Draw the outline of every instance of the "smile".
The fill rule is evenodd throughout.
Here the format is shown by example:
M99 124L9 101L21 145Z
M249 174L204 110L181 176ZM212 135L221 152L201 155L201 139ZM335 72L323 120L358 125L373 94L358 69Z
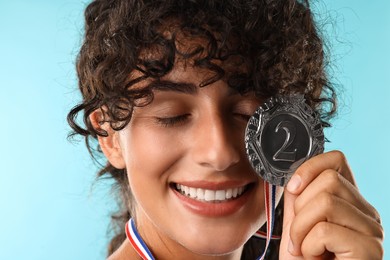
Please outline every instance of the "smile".
M178 184L176 184L175 187L178 192L185 196L196 200L216 203L235 199L241 196L247 189L247 185L241 187L231 188L223 190L214 190L198 188L190 187L184 185Z

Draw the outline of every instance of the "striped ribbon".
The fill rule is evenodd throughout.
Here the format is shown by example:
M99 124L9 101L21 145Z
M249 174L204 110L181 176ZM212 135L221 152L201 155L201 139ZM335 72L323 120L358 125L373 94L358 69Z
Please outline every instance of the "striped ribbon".
M267 232L266 232L259 230L253 235L253 237L261 239L266 239L267 237ZM271 240L280 240L281 238L281 236L275 235L271 235Z
M142 239L135 226L134 220L132 219L131 218L129 222L126 223L126 233L127 237L135 250L136 250L140 257L144 260L155 260L155 259L145 243ZM130 225L129 224L130 221Z
M265 203L265 207L267 222L267 232L258 231L253 235L256 237L266 239L266 245L263 254L256 260L263 260L270 243L271 239L278 239L281 237L273 236L272 235L274 223L274 219L276 202L276 186L268 183L269 182L264 182ZM136 251L143 260L155 260L155 259L145 243L142 239L135 226L134 220L130 219L126 224L126 234L131 244Z
M276 186L271 184L267 182L264 182L265 203L265 207L267 222L266 244L263 254L256 260L262 260L264 259L271 240L272 238L272 234L274 225L274 221L276 202Z

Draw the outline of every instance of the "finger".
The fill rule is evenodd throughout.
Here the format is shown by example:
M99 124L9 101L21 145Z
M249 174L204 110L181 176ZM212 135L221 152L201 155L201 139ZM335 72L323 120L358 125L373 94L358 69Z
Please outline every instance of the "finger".
M355 181L351 171L344 154L339 151L333 151L318 155L310 159L301 165L296 171L290 180L286 188L290 192L294 194L298 194L302 192L314 179L324 171L328 169L332 169L338 172L344 176L349 182L355 185Z
M383 249L381 245L382 241L377 238L363 235L353 230L328 222L320 222L311 230L302 243L301 249L304 259L318 259L318 257L331 251L335 256L335 258L340 260L353 259L361 259L374 260L383 258Z
M299 260L303 259L302 257L298 257L291 254L290 254L289 250L293 251L293 245L288 245L291 243L290 236L290 227L292 222L295 217L294 208L295 201L297 196L288 192L289 191L285 190L284 195L284 202L283 221L283 225L282 236L279 251L279 259L288 260Z
M316 197L323 193L328 194L332 194L337 197L348 202L353 205L357 208L362 212L375 219L380 224L379 214L374 207L367 202L353 185L337 172L334 170L325 170L312 181L300 195L296 200L295 205L295 211L296 215L299 212Z
M294 246L293 253L300 254L300 245L309 232L314 228L317 223L324 222L328 222L350 229L367 236L377 237L383 240L383 230L380 224L375 221L374 219L360 211L358 208L346 201L328 193L322 193L305 206L295 217L290 228L290 238Z

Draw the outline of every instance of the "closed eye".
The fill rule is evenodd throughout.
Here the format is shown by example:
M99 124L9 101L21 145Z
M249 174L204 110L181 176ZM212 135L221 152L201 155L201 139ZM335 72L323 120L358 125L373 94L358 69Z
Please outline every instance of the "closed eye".
M251 115L240 113L233 113L234 116L245 121L249 121L249 120L251 116Z
M184 115L179 115L171 117L156 117L157 123L165 127L170 127L179 126L187 121L190 115L191 114L182 114Z

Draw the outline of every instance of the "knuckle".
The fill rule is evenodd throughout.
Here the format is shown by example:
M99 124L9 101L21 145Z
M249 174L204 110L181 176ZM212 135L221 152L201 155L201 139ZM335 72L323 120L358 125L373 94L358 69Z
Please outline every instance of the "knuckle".
M336 189L339 187L340 183L341 182L339 173L337 171L330 169L328 169L323 172L324 178L325 178L327 183L327 187L331 189Z
M326 212L333 211L336 205L336 200L334 196L330 193L326 192L322 192L319 196L319 204L321 205L320 209L321 208Z
M330 152L336 159L337 161L341 162L345 162L347 161L346 157L344 153L338 150L333 150L335 151Z
M379 233L378 231L379 236L378 234L378 239L381 241L383 241L385 237L385 232L383 226L379 224L379 229L378 227Z
M371 259L383 259L384 255L384 249L381 240L375 240L374 243L371 243L370 247L373 249L370 257L368 258Z
M381 218L379 213L370 203L371 209L372 209L374 218L376 222L380 225L382 224L381 222Z
M381 241L380 243L379 241L378 246L378 259L383 259L384 257L384 249Z
M321 239L330 236L332 233L332 229L331 225L327 222L319 222L313 227L313 231L318 239Z
M385 232L383 226L375 221L374 221L372 226L371 227L370 231L367 234L373 237L379 241L383 241L385 237Z

